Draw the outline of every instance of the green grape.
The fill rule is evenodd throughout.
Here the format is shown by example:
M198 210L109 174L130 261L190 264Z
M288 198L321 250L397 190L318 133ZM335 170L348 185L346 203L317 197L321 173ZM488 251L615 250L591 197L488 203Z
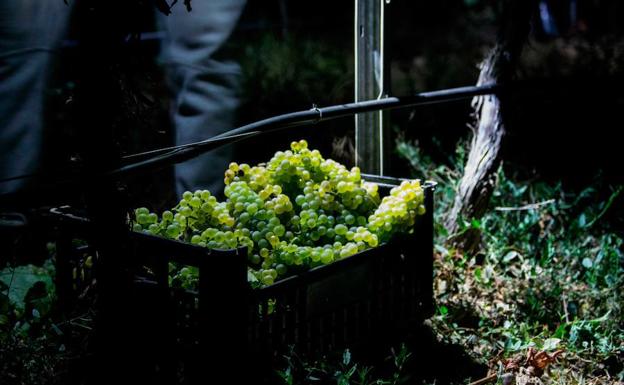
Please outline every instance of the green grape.
M149 214L142 213L137 216L137 222L142 225L143 224L147 224L149 221Z
M177 239L181 233L181 229L179 225L176 223L169 225L166 230L166 232L167 236L173 239Z
M258 208L256 204L254 202L247 207L246 211L251 215L255 214L258 210Z
M257 247L259 248L263 248L268 249L269 245L270 246L269 242L265 239L261 239L261 240L257 242Z
M280 237L284 235L286 231L285 227L282 225L278 225L273 228L275 229L273 229L276 236Z
M269 275L264 275L263 273L261 280L261 281L263 284L268 286L273 284L274 283L274 279L272 275L268 274Z
M312 262L318 262L321 260L322 256L322 254L321 253L316 251L317 250L312 250L310 253L310 258Z
M287 269L286 265L282 264L277 264L275 269L279 277L280 276L284 276L287 272L288 269Z
M334 230L337 235L345 235L348 231L347 227L346 226L342 224L339 224L335 226Z
M329 249L326 249L322 251L321 257L320 259L323 264L328 264L332 262L334 258L334 254L333 250Z
M190 200L189 205L194 208L199 208L202 204L202 200L199 198L195 196Z

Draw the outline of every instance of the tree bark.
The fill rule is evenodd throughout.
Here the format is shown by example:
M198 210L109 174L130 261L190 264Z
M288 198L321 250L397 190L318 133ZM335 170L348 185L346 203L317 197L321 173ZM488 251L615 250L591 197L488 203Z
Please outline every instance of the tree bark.
M457 234L461 221L481 218L486 211L491 195L496 183L496 174L501 162L500 152L508 122L507 116L508 112L504 105L504 94L475 97L472 102L476 123L472 126L473 134L468 159L456 195L454 203L445 220L445 224L453 243L466 251L475 251L480 244L480 232L475 228ZM538 1L532 0L505 0L501 26L497 43L480 66L480 74L476 85L493 84L507 84L512 79L515 67L529 33L531 15Z

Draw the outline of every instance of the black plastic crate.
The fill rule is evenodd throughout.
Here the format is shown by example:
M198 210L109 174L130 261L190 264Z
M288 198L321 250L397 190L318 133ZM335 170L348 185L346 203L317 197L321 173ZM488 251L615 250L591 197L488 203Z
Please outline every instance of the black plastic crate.
M247 249L214 250L140 233L130 233L128 254L134 259L137 308L147 324L144 332L158 334L162 370L176 371L180 362L195 361L204 354L239 355L242 348L253 360L266 360L289 349L292 344L298 352L316 355L348 347L353 348L381 341L394 339L432 314L433 244L433 192L436 184L427 181L424 186L426 214L417 218L414 234L400 234L389 242L328 265L317 267L260 289L251 289L247 281ZM52 210L59 236L57 246L57 276L58 292L64 303L74 303L92 280L93 269L97 269L97 252L89 243L89 220L71 214L69 207ZM197 267L199 271L199 283L197 291L169 288L168 267L170 262ZM379 184L381 196L402 181L394 178L364 175L365 180ZM94 265L85 264L89 254Z

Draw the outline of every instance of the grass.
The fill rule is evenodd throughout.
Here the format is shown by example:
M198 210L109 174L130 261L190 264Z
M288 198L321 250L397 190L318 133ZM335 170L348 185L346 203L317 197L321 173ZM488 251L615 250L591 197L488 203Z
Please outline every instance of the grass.
M293 350L286 357L285 369L277 371L279 376L285 385L306 384L366 385L396 385L405 383L405 366L411 354L403 343L396 351L392 349L391 354L387 359L389 365L384 374L377 373L379 368L359 364L352 359L351 352L347 349L342 353L341 360L320 360L312 363L299 357Z
M555 384L617 384L624 380L624 258L622 238L611 229L605 218L622 193L622 186L606 186L597 181L595 185L574 193L564 193L560 184L546 183L538 179L522 180L510 176L501 168L488 213L479 220L463 220L460 231L470 228L478 228L483 238L478 253L470 255L445 245L450 235L438 224L437 230L435 269L435 295L439 312L429 322L441 341L459 344L475 359L489 364L491 370L496 371L500 362L506 358L526 353L529 348L546 351L565 350L563 357L543 376L542 381ZM439 223L450 206L461 174L464 155L462 146L448 166L435 164L422 153L414 143L398 142L397 151L409 162L416 173L438 181L436 217ZM606 201L599 198L605 191L609 193Z

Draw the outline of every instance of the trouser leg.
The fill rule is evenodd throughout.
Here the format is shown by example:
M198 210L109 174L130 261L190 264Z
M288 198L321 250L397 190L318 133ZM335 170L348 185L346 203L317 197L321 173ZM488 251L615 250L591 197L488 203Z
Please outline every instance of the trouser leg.
M167 34L162 46L161 58L165 65L167 76L173 95L171 116L176 134L176 144L183 144L203 140L233 128L236 121L236 111L239 104L239 87L241 72L237 62L230 60L222 60L217 57L220 49L227 40L234 28L245 4L245 0L207 0L199 2L192 2L193 10L189 12L182 6L175 6L170 16L160 16L160 21ZM201 188L217 192L223 189L223 173L232 157L231 147L225 147L176 166L176 188L179 195L184 191Z
M41 157L44 122L44 93L51 69L51 63L57 54L56 50L67 27L72 8L61 1L39 0L1 0L0 6L0 179L39 172L41 167ZM29 179L0 183L0 193L16 192L27 186Z

